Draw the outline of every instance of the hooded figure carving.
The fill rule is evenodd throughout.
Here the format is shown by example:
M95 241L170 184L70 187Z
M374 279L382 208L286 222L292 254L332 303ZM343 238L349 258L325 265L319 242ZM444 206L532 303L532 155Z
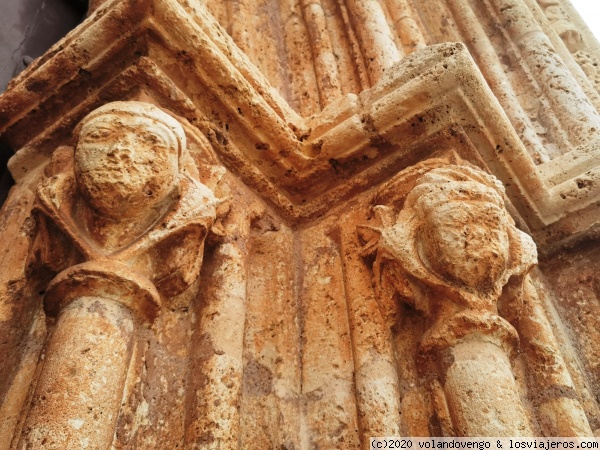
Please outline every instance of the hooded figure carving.
M197 277L201 266L204 240L216 217L217 200L209 189L192 177L193 162L186 149L186 140L182 126L172 117L148 102L110 102L95 110L83 119L76 130L78 138L74 154L65 158L66 163L44 181L38 192L38 201L34 210L38 220L38 237L33 250L39 262L55 273L82 262L101 261L105 264L125 266L152 282L163 298L170 298L184 292ZM57 311L57 307L47 295L45 305L48 312Z
M465 166L447 166L432 169L417 179L394 223L381 229L377 245L377 255L374 265L375 280L384 314L392 320L397 307L392 299L396 293L404 300L433 319L441 326L457 314L475 317L484 315L502 320L497 314L497 302L510 278L522 278L538 261L535 245L530 237L516 228L513 220L504 207L504 188L498 180L480 170ZM431 337L436 334L434 325L430 331ZM507 323L505 329L514 330Z
M428 170L424 164L409 169L406 188L410 190L397 217L392 207L377 206L383 224L375 245L371 241L364 250L377 249L374 265L375 284L382 313L390 326L397 325L399 317L399 301L409 304L425 316L426 330L421 337L417 356L422 374L429 380L434 391L441 384L454 431L459 436L506 436L529 435L531 430L517 391L511 365L519 341L517 330L497 311L501 297L519 310L525 276L536 263L536 248L531 238L516 228L504 205L504 190L499 180L471 166L446 165Z
M100 107L84 118L77 130L78 140L74 153L69 147L58 148L46 170L47 177L39 188L34 212L38 227L32 250L36 268L45 267L52 278L43 298L46 314L57 317L55 327L47 342L48 357L42 367L18 447L61 449L77 445L83 448L93 441L96 448L107 448L111 445L132 355L137 345L139 325L151 324L159 313L162 301L172 299L187 290L199 276L205 239L215 220L217 200L209 189L190 176L195 167L186 151L184 130L176 120L153 105L139 102L114 102Z

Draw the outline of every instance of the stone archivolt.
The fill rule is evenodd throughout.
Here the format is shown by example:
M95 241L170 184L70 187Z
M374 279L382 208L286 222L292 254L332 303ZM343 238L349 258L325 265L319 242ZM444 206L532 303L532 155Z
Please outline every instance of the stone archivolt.
M565 269L569 263L594 262L599 214L598 140L600 100L589 64L576 55L583 51L598 59L597 44L566 2L521 0L247 1L117 0L93 3L98 9L78 28L15 79L0 99L1 140L17 150L9 165L16 183L1 212L0 349L5 356L0 384L0 448L65 448L72 444L90 448L367 448L369 435L589 435L600 428L597 365L594 318L599 316L597 276L590 272L580 280ZM553 253L565 264L551 265ZM542 258L536 269L536 246Z

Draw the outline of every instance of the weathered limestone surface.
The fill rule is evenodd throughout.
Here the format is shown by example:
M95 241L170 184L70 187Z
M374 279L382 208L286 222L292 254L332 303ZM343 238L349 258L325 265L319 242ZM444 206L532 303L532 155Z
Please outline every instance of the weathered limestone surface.
M18 446L36 448L61 449L69 446L107 448L111 445L122 396L121 388L124 384L132 345L134 325L131 313L122 305L115 303L106 303L103 298L81 297L71 303L63 310L45 353L44 363L27 418L24 425L22 442Z
M497 304L506 283L519 283L536 261L535 246L528 236L516 229L504 208L503 188L486 174L468 167L448 166L425 171L417 165L413 170L418 173L414 186L404 201L402 210L394 221L396 213L387 206L376 205L385 222L378 231L381 235L377 242L368 241L368 255L377 247L374 268L377 290L393 328L398 312L397 296L423 315L429 326L421 338L417 358L421 359L421 372L436 371L444 390L455 433L460 436L490 435L503 436L528 436L531 431L521 404L510 362L518 332L497 313Z
M598 228L600 223L600 100L597 69L600 47L566 0L203 0L101 0L93 2L88 20L13 80L0 99L0 140L16 151L9 165L16 182L0 213L0 449L42 448L135 449L367 449L370 436L587 436L600 433Z

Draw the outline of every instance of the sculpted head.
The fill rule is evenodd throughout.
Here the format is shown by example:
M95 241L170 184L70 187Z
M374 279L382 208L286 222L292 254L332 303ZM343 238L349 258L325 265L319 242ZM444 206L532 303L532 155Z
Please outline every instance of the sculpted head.
M172 117L153 105L141 102L128 101L109 103L95 110L83 119L79 126L78 140L75 151L75 174L78 187L85 201L99 214L116 219L137 216L155 207L165 200L177 185L179 170L179 158L185 147L185 136L182 126Z
M445 165L428 171L417 178L393 224L383 228L378 244L378 262L406 274L429 285L452 287L481 295L498 295L510 277L524 274L536 263L537 253L532 238L516 228L504 205L504 188L496 178L478 169L462 165ZM402 284L399 280L395 289L402 289Z
M421 217L421 232L416 238L423 258L433 270L445 278L457 281L467 286L491 286L505 272L510 256L509 226L514 226L504 206L502 185L494 178L482 172L476 172L468 168L455 169L440 168L433 170L422 177L406 199L405 207L413 207Z

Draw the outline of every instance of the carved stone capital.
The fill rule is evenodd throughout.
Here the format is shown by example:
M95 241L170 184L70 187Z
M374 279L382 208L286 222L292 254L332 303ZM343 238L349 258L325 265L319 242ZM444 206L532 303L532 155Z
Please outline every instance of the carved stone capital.
M526 436L532 434L518 394L511 366L519 341L517 330L497 312L500 298L504 307L518 301L526 275L537 261L536 248L531 238L517 229L504 204L505 195L503 185L492 176L474 167L464 165L442 164L417 165L405 176L406 184L399 189L409 193L402 199L394 199L403 206L398 214L390 207L378 205L376 209L383 226L370 241L363 253L375 253L374 268L376 289L382 310L390 325L397 325L399 307L397 302L402 301L422 312L428 322L426 331L421 335L417 355L421 372L443 385L445 404L452 419L452 425L457 436Z
M57 324L49 344L51 352L43 367L20 446L65 448L74 442L96 442L99 448L108 448L112 442L131 357L136 346L137 323L152 323L159 313L162 303L181 294L193 285L200 273L205 240L215 220L218 201L210 190L193 177L187 161L185 133L178 121L155 106L140 102L113 102L98 108L83 119L76 130L77 143L74 151L61 147L46 173L47 177L38 189L34 214L37 219L37 236L31 251L39 269L44 268L54 276L45 293L44 306L48 315L57 317ZM96 410L93 421L88 417Z
M151 104L131 101L109 103L93 111L81 121L76 130L77 143L74 150L64 147L60 149L38 191L34 212L38 223L38 236L33 249L39 263L59 275L52 285L68 285L83 277L77 267L93 270L93 279L103 276L105 280L98 293L88 292L84 295L102 295L108 285L148 286L143 289L151 299L138 305L130 304L136 296L124 288L122 295L134 295L131 299L121 299L121 303L128 305L147 319L155 318L160 297L166 300L181 294L190 287L199 275L205 240L216 218L218 201L210 190L192 176L191 159L186 149L186 138L182 127L176 119ZM47 299L46 308L51 311L59 304ZM129 275L123 276L122 269L126 267Z
M521 279L536 262L537 255L535 245L530 237L516 228L504 205L504 187L494 177L480 170L469 166L448 165L434 168L417 176L398 215L388 207L378 207L380 216L386 216L377 241L374 269L380 300L386 315L393 321L396 307L394 298L398 297L430 317L431 325L422 341L423 350L443 349L472 334L487 335L503 347L512 348L517 340L517 333L510 324L498 315L498 301L508 280Z

